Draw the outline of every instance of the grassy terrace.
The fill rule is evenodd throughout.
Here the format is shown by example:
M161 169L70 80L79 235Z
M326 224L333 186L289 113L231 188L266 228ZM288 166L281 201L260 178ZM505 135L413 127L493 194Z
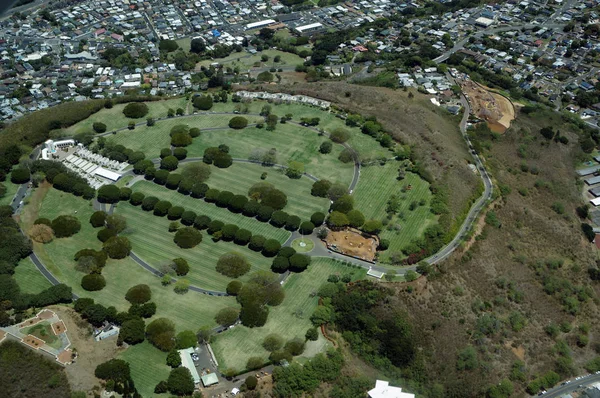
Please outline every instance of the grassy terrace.
M16 266L14 277L20 288L22 293L36 294L50 287L51 283L41 274L29 258L22 259L17 267Z
M286 165L291 161L298 161L305 164L305 171L321 179L327 179L346 184L351 183L353 172L353 164L342 164L338 159L339 154L344 148L340 145L335 145L333 151L329 154L323 155L318 152L318 148L325 138L319 136L317 132L298 126L287 123L277 125L276 131L269 131L252 127L241 130L228 129L220 131L211 131L203 132L188 148L188 156L201 156L206 148L224 143L230 147L230 154L235 158L247 159L254 149L264 149L277 148L277 163Z
M107 131L114 130L120 128L127 127L129 121L133 121L137 123L145 121L147 117L159 118L166 117L169 108L177 109L178 108L186 109L187 100L184 97L167 100L146 102L149 109L148 114L142 118L138 119L128 119L122 112L126 104L119 104L115 105L110 109L103 109L84 120L70 127L65 130L65 136L71 136L75 134L86 132L93 132L92 125L96 122L103 122L107 127Z
M249 230L254 234L260 234L268 238L276 239L282 243L286 241L290 234L289 232L283 229L276 228L267 223L261 222L255 219L244 216L240 214L233 213L226 209L220 208L212 203L205 202L204 200L193 198L168 189L164 187L148 181L140 181L133 185L132 189L143 193L147 196L154 196L162 200L168 200L175 206L182 206L187 210L191 210L195 212L199 215L206 215L215 220L220 220L226 223L232 223Z
M396 224L401 226L399 231L386 229L380 234L381 238L390 240L390 248L380 255L380 260L388 260L391 253L399 251L415 238L421 236L426 227L436 220L435 216L431 213L429 205L431 198L431 194L428 183L415 174L408 172L404 180L400 181L396 179L398 172L398 162L389 162L383 166L375 165L362 168L361 173L361 179L354 193L356 207L364 213L366 218L382 219L386 218L386 209L388 201L393 194L401 198L400 210L396 216L390 221L389 226ZM412 210L408 210L413 201L420 202L423 198L426 202L424 206L419 206ZM402 186L413 186L410 190L402 193Z
M166 148L170 146L170 137L169 133L173 126L185 124L191 128L196 127L201 129L214 128L222 128L229 131L228 122L234 115L199 114L199 115L182 118L176 118L159 121L153 126L139 126L134 130L125 130L113 135L106 137L110 141L122 145L133 150L139 150L144 152L148 158L158 158L162 148ZM263 119L255 116L246 116L250 124L255 123ZM203 152L193 154L189 147L190 156L202 156ZM230 103L227 111L231 112L233 108ZM127 122L126 120L121 127L127 127ZM195 141L202 140L202 136L195 139ZM229 144L225 141L219 141L217 144L225 143ZM220 134L221 130L213 133Z
M167 396L166 394L154 394L154 387L161 381L167 379L171 369L166 363L167 354L152 346L148 341L143 341L145 342L129 347L119 355L119 358L125 360L130 364L131 374L139 393L144 397Z
M298 64L302 64L304 60L295 54L274 50L265 50L253 55L251 55L245 52L234 52L227 57L213 60L207 60L197 63L201 66L209 67L212 63L217 62L225 66L234 68L236 66L245 69L251 68L256 62L260 62L262 67L273 67L278 68L285 65L290 66L288 65L294 66ZM261 62L261 57L263 54L269 56L269 60L266 62ZM189 44L185 47L186 43L182 41L180 45L183 46L184 50L189 51ZM273 62L273 58L278 55L282 58L278 63Z
M175 294L172 287L162 287L159 279L128 258L121 260L109 260L103 272L107 285L103 290L96 292L87 292L80 287L81 278L84 274L75 270L73 257L76 252L83 248L101 249L101 242L96 239L97 230L89 225L89 218L93 211L91 203L73 195L61 192L52 188L44 195L45 188L38 188L21 219L25 231L38 216L52 219L61 214L70 214L78 217L82 225L81 231L72 237L57 239L47 245L35 244L34 249L42 261L58 280L72 287L74 292L80 296L93 298L98 302L107 306L114 305L119 310L126 310L130 305L124 298L126 291L135 284L146 284L150 286L153 294L152 301L158 304L156 317L166 317L174 321L178 330L196 330L203 325L214 325L214 315L223 307L236 305L234 298L213 297L192 292L182 295Z
M303 220L309 220L313 213L318 211L327 212L329 205L328 199L314 197L310 195L312 185L313 181L305 177L298 179L291 179L283 174L283 170L276 168L271 168L253 164L239 163L235 163L227 169L220 169L211 165L212 174L207 183L211 188L215 188L221 190L227 190L237 194L247 195L249 188L256 183L262 181L260 177L263 172L267 172L268 175L265 181L271 183L277 188L287 194L288 202L286 206L283 210L290 214L299 216Z
M203 241L197 246L191 249L181 249L173 241L174 234L168 232L168 226L170 222L167 218L160 218L131 205L123 202L117 209L117 213L125 216L128 221L128 229L121 234L130 238L134 252L144 260L156 268L162 264L169 263L173 258L181 257L187 260L191 269L186 278L192 284L209 290L224 291L231 279L217 272L215 268L218 258L223 254L234 251L247 257L252 266L251 271L270 269L271 260L245 247L238 246L231 242L222 241L215 243L207 233L203 232ZM240 280L246 280L243 276Z
M5 181L1 182L0 183L1 184L3 184L6 188L6 194L1 198L0 199L0 206L6 205L10 205L14 196L18 189L19 185L15 184L10 181L10 174L8 174Z
M307 329L311 327L310 317L317 305L318 298L310 295L326 282L328 275L336 273L340 275L353 273L353 280L365 278L366 270L362 269L350 268L333 260L325 258L313 258L312 263L305 272L298 274L292 274L286 281L284 285L286 296L282 304L276 307L270 308L269 316L265 326L258 328L250 328L239 326L217 336L212 346L219 363L220 369L233 368L240 370L244 369L249 358L255 356L261 357L267 360L269 354L261 345L265 336L271 333L277 333L286 340L298 337L303 339ZM321 351L322 347L326 344L326 340L321 336L318 341L308 343L304 355L309 357Z

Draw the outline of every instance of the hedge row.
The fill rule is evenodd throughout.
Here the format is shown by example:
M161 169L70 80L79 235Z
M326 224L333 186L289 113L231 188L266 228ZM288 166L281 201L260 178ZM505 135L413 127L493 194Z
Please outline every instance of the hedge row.
M152 181L157 184L166 186L167 189L175 190L184 195L188 195L198 199L203 199L209 203L213 203L219 207L226 208L233 213L242 214L247 217L254 218L262 222L268 222L276 228L284 228L289 231L295 231L301 228L303 234L310 234L315 227L314 223L304 222L297 216L289 214L281 210L276 210L269 206L261 205L258 201L249 199L244 195L237 195L229 191L220 191L210 187L205 183L197 183L183 178L181 174L175 173L170 173L165 170L155 170L152 166L143 170L141 164L138 170L140 174L144 171L146 180Z
M95 197L96 191L88 184L86 180L67 168L61 163L48 160L38 160L33 162L30 169L32 174L38 173L43 173L47 181L53 184L54 188L66 192L74 194L76 196L81 196L85 199L91 199Z
M214 241L222 240L227 241L231 241L241 246L248 246L252 251L260 252L267 257L272 257L278 254L281 248L281 244L275 239L267 239L261 235L253 235L251 231L241 228L234 224L227 224L218 220L213 220L209 217L205 215L197 215L194 211L186 210L180 206L174 206L168 201L162 201L153 196L146 197L142 192L135 192L131 194L130 203L135 206L140 206L145 211L152 211L154 215L161 217L167 216L169 220L180 220L183 225L192 226L199 230L206 230L208 234L212 236Z

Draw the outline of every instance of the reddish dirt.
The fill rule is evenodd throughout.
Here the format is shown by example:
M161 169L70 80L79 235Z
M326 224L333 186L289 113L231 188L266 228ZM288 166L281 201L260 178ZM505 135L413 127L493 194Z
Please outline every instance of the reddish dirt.
M28 335L21 341L25 344L36 350L45 345L44 341L32 335Z
M1 343L4 339L6 335L6 332L5 332L1 330L0 331L0 341Z
M53 312L49 310L43 310L36 316L39 318L43 320L52 318L55 315L54 312Z
M64 365L71 363L71 362L74 358L73 353L70 349L67 349L59 354L56 358L58 362Z
M376 239L371 237L367 238L363 237L362 234L356 231L349 229L350 230L338 231L330 231L326 239L327 246L340 253L370 261L374 260L378 243Z
M42 321L42 319L36 317L27 320L18 325L19 328L23 328L27 327L32 326Z
M55 335L59 335L67 331L63 321L59 321L51 325L52 327L52 329Z

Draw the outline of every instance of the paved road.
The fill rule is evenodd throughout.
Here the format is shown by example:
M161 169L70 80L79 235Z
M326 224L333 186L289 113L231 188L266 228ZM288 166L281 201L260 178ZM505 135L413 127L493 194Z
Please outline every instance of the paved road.
M577 390L581 390L590 385L594 383L600 382L600 374L593 374L591 375L583 376L583 378L579 380L572 379L569 383L564 385L560 385L552 389L548 390L548 393L541 395L545 398L558 398L571 393Z
M11 8L6 9L4 13L0 14L0 20L6 19L12 16L13 13L27 11L34 8L42 6L50 2L52 0L36 0L34 2L17 7ZM9 1L10 5L16 3L16 0L12 1ZM9 7L11 6L6 6Z
M482 161L477 153L471 149L472 145L466 131L467 123L470 113L470 105L462 92L459 97L464 108L464 112L463 117L460 123L460 130L469 150L470 150L476 166L484 183L484 191L482 195L472 206L467 216L458 232L450 243L444 247L437 253L425 260L431 264L437 263L448 257L455 249L459 247L462 240L466 235L466 233L477 219L481 211L485 208L488 201L492 198L493 190L493 186L492 181ZM453 83L455 83L454 79L447 73L448 79Z
M485 35L490 35L496 33L521 29L531 29L542 26L540 25L528 24L518 24L514 25L506 25L478 31L466 37L458 42L451 48L435 59L433 61L439 64L445 61L453 54L463 49L468 42L470 37L479 38L483 37ZM561 28L565 26L565 23L548 23L543 25L546 29L557 28Z

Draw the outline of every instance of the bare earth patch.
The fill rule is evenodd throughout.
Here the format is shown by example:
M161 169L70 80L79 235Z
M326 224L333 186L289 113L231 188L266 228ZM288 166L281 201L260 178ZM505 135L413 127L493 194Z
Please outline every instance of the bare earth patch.
M77 353L77 357L71 365L65 368L66 373L73 391L90 391L95 385L99 385L100 381L94 376L94 371L97 365L117 356L117 353L122 350L116 345L116 338L112 338L97 342L93 339L89 325L72 309L60 306L55 306L50 308L61 318L64 323L65 328L69 331L69 338L71 342L71 349Z
M65 332L66 330L66 328L63 321L59 321L51 325L52 327L52 329L55 335L59 335Z
M36 350L45 345L44 341L32 335L27 335L22 341L23 343Z
M376 239L371 237L367 238L363 237L361 233L350 229L346 230L340 231L330 231L326 239L327 246L332 249L340 253L370 261L374 260L378 243Z

